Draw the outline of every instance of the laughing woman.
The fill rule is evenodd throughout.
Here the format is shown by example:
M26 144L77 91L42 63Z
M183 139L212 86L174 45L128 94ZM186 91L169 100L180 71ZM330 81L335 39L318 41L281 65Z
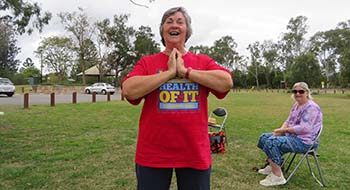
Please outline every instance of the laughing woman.
M192 33L191 20L185 9L181 7L174 7L165 12L161 20L160 33L165 50L157 54L142 57L123 81L123 94L131 104L136 105L144 100L139 123L139 130L136 151L136 173L138 190L165 190L170 188L173 171L175 171L177 180L177 186L179 190L192 190L196 189L209 190L210 186L211 156L208 135L208 96L210 92L218 98L224 98L233 85L232 79L229 71L215 63L215 61L207 56L193 54L185 50L185 44Z
M290 152L298 152L302 153L306 152L314 141L319 131L322 127L322 113L319 106L313 101L310 90L305 82L299 82L294 84L292 90L292 97L295 101L288 118L280 128L276 129L271 133L265 133L261 135L257 146L264 151L268 158L269 165L258 171L260 174L267 175L265 179L260 181L260 184L264 186L272 186L285 184L286 181L281 170L282 160L283 154Z

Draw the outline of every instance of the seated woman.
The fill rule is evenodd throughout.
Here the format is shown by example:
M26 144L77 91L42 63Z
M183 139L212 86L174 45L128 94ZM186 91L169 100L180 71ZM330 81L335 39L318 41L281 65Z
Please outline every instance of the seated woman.
M294 84L292 90L292 97L295 101L288 118L280 128L276 129L271 133L264 133L261 135L257 146L265 152L268 158L268 164L265 168L258 171L260 174L267 175L265 179L260 181L260 184L264 186L272 186L285 184L286 181L281 170L281 166L283 162L283 154L290 152L297 152L304 153L310 148L322 126L322 113L319 107L312 99L310 90L305 82L299 82Z

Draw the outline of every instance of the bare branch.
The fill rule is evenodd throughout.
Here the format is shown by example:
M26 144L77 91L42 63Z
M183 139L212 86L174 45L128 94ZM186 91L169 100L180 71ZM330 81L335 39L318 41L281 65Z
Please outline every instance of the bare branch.
M150 8L148 6L137 3L133 0L128 0L135 5L147 8Z

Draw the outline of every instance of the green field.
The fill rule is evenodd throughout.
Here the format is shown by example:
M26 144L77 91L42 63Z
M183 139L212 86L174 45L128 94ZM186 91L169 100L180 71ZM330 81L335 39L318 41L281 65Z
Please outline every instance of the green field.
M54 107L33 105L25 111L21 106L0 107L0 111L5 113L0 116L0 189L51 189L55 190L80 189L96 189L100 190L109 189L136 189L136 182L134 168L134 157L139 115L142 106L133 106L123 101L70 104L59 104ZM265 178L252 170L255 166L259 167L263 165L265 157L263 152L255 146L261 133L270 131L280 126L287 117L293 101L287 93L248 92L232 93L225 100L217 100L211 96L209 105L211 110L217 107L225 107L229 113L226 123L228 141L227 152L223 155L213 155L212 175L211 179L212 189L217 190L267 189L259 185L259 180ZM347 167L350 161L349 143L350 139L350 97L346 94L323 94L314 96L315 100L320 105L324 115L324 128L319 149L321 165L327 185L326 189L348 189L350 185L350 171ZM268 189L321 189L308 172L305 162L288 184ZM175 182L170 189L176 189Z

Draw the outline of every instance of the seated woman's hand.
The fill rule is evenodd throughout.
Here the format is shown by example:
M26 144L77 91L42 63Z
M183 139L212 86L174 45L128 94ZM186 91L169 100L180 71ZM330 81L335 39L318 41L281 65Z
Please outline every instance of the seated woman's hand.
M273 136L284 136L285 134L285 129L281 128L277 128L279 129L275 129L273 132Z

